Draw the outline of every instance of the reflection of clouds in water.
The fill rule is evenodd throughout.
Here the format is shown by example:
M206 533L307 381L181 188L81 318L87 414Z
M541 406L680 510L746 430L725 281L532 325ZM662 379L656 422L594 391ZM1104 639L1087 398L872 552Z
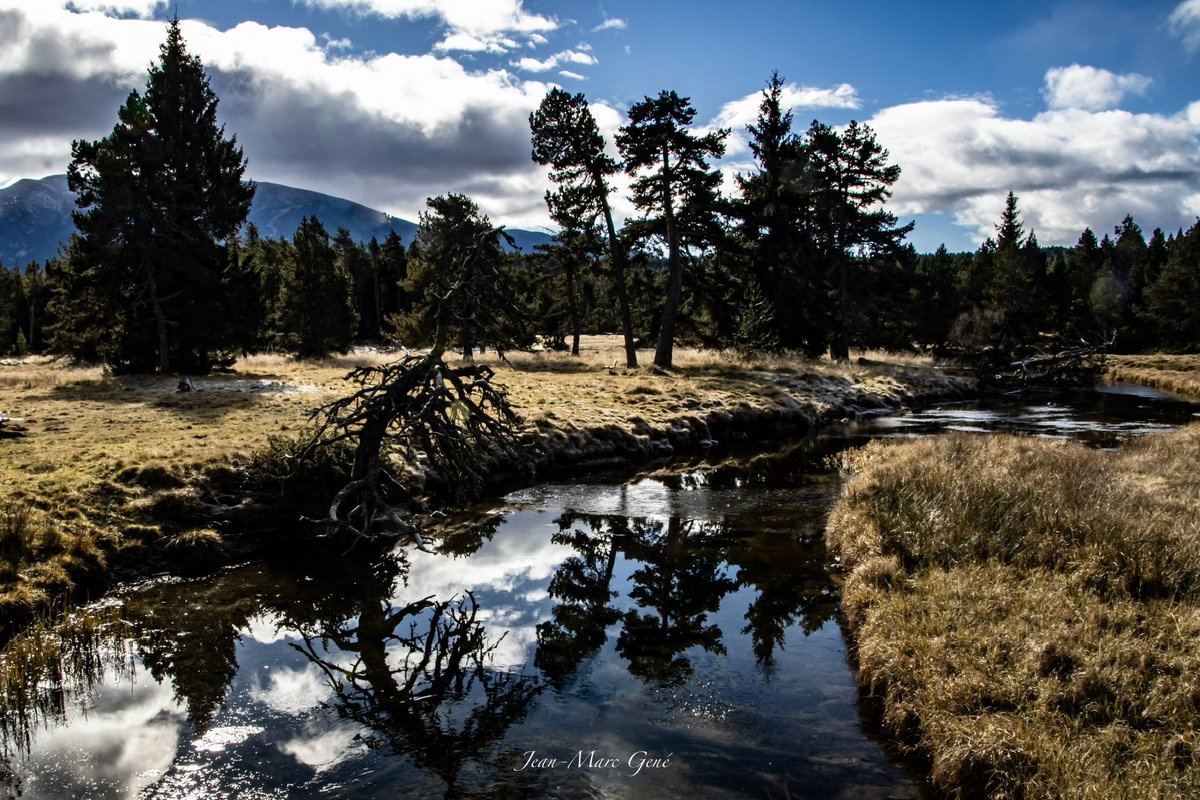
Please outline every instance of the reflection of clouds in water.
M251 696L256 700L281 713L292 715L298 715L315 707L327 700L331 693L331 688L322 673L314 665L301 669L277 668L271 672L269 686L264 687L260 685L251 690Z
M184 709L175 702L170 686L151 681L114 680L110 678L96 688L92 705L86 709L74 708L68 713L68 726L45 729L37 735L27 761L17 767L26 776L25 797L95 797L134 798L163 775L176 757L180 733L185 718Z
M675 492L661 482L653 479L644 479L634 484L621 486L571 485L549 485L529 488L513 493L506 498L509 502L547 507L556 506L585 514L602 515L625 515L641 517L668 517L674 514L677 498Z
M535 625L513 625L501 624L488 627L493 642L503 633L504 638L497 643L491 657L490 666L501 671L521 671L533 661L533 652L537 644L537 634ZM487 622L488 618L480 611L480 621Z
M332 728L317 732L317 726L310 723L305 725L304 735L293 738L278 745L280 751L292 757L298 762L313 769L319 773L338 765L362 751L354 746L359 728L343 723L338 723Z
M572 547L553 543L550 536L557 531L557 509L550 512L518 511L507 514L505 523L491 540L484 542L480 549L467 558L454 558L416 551L409 551L411 567L406 586L394 601L398 605L430 595L444 601L471 589L480 603L477 619L488 628L489 641L497 644L490 665L499 670L521 670L529 664L537 641L536 624L548 615L550 602L546 590L552 576L564 560L576 553Z
M499 606L501 607L481 608L478 614L478 618L481 622L490 620L502 625L510 625L518 622L527 615L525 610L509 606ZM532 602L541 602L547 595L543 592L536 596ZM526 595L527 600L530 595Z
M290 638L298 638L295 632L284 628L282 623L275 614L263 613L249 619L246 626L242 632L254 640L263 644L270 644Z
M223 726L214 728L206 732L203 736L192 743L193 749L203 752L212 753L221 753L232 746L241 745L251 737L264 733L264 727L241 725L239 726Z
M478 551L466 558L454 558L413 550L408 553L411 568L403 595L404 600L432 595L443 601L467 589L511 592L526 581L547 581L562 561L574 552L570 547L551 543L551 533L557 530L554 514L520 511L509 515L492 540L485 542Z

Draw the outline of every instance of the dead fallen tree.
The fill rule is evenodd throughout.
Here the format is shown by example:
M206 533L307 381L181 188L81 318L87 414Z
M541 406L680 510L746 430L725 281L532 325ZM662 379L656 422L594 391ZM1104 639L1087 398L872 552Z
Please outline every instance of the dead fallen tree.
M429 201L432 213L423 215L418 237L431 284L428 288L434 331L432 347L426 355L411 355L388 365L360 367L346 377L358 389L312 412L316 428L300 457L348 443L354 454L349 480L332 498L326 520L334 530L368 538L410 534L423 546L419 531L403 518L411 499L399 475L412 466L448 500L459 503L481 495L491 467L503 459L515 460L519 420L502 388L492 383L493 371L486 365L449 366L443 358L452 340L464 345L464 357L487 336L499 351L505 339L518 335L522 324L500 266L503 257L499 242L503 229L493 228L464 197L453 196Z
M1082 341L1080 345L1067 348L1051 354L1042 354L1009 363L1007 374L1000 377L1023 383L1048 383L1077 382L1087 379L1094 379L1105 372L1107 351L1115 340L1111 337L1100 344L1092 344Z
M412 534L421 545L420 533L403 518L402 504L411 499L397 474L405 463L418 465L441 487L451 501L462 502L482 493L490 464L516 455L519 421L502 388L492 384L493 372L487 365L448 366L436 351L424 356L410 356L388 365L360 367L346 377L360 388L312 412L317 427L300 458L317 448L349 441L355 454L348 482L335 495L329 507L328 521L335 529L365 536Z

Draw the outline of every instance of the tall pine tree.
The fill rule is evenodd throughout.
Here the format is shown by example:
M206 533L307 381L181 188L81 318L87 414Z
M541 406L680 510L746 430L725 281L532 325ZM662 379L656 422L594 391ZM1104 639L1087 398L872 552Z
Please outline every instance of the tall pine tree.
M656 98L647 97L630 108L628 124L622 128L616 139L628 172L636 176L632 186L634 204L648 215L646 229L662 237L667 247L668 264L667 285L654 361L656 366L666 368L672 365L674 339L681 296L685 230L696 235L713 226L721 176L709 166L708 159L723 156L728 129L700 135L689 130L696 113L688 98L681 97L673 91L662 91Z
M545 195L552 216L557 223L578 232L589 229L599 217L603 217L624 340L627 366L633 369L637 363L627 282L627 260L625 248L617 234L610 205L608 180L618 169L616 162L605 153L605 143L583 94L571 95L558 87L548 92L536 112L530 115L533 161L552 167L551 177L561 188Z
M247 217L255 186L242 180L246 164L241 148L217 121L217 100L201 62L186 49L177 18L171 21L157 62L150 67L145 92L131 91L109 136L97 141L74 141L68 179L79 209L74 215L79 234L60 277L62 284L56 300L56 346L79 355L98 355L118 369L133 371L203 371L210 366L214 352L229 346L230 330L211 321L220 318L229 288L222 279L227 260L224 246Z
M814 120L805 138L807 157L804 185L812 194L813 222L812 229L817 247L827 268L836 308L829 333L830 355L839 361L849 358L848 322L851 302L850 267L853 258L896 253L904 237L913 229L913 223L897 227L895 215L887 211L884 204L891 194L891 187L900 176L900 166L888 163L889 153L877 141L871 127L853 121L841 132Z

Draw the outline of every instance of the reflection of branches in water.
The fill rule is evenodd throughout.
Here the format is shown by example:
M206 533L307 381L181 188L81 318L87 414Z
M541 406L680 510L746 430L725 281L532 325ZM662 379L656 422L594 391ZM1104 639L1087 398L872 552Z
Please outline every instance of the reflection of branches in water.
M447 521L430 530L437 543L437 553L457 557L471 556L487 542L491 541L500 526L504 523L506 516L503 512L490 511L481 513L470 513Z
M784 648L786 629L798 623L806 637L820 628L836 614L837 596L825 570L825 549L818 543L800 544L785 536L756 536L729 550L728 557L730 563L738 567L737 578L740 586L754 586L759 594L750 604L745 615L747 624L741 633L750 635L757 662L768 674L774 665L775 652Z
M8 642L0 655L0 785L13 794L20 794L19 779L7 765L7 758L29 751L35 728L64 723L69 709L84 702L107 671L114 671L123 676L132 674L131 649L118 622L116 608L104 608L72 613L57 624L37 623Z
M704 546L708 534L720 532L722 528L670 517L665 528L659 521L633 519L625 551L627 556L644 564L631 575L634 586L628 594L641 608L656 612L648 615L633 608L626 613L616 647L618 653L628 660L630 672L636 676L670 684L685 681L694 670L684 651L696 645L709 652L724 654L721 629L715 624L708 624L708 614L716 612L723 597L736 588L737 583L724 574L724 560L721 548Z
M377 602L362 605L356 620L318 631L302 632L303 644L292 645L320 668L334 692L337 713L368 726L374 733L366 742L372 747L387 747L412 757L415 763L441 777L452 795L464 764L484 752L524 715L540 689L531 677L497 672L489 666L499 640L489 641L478 618L479 606L469 591L459 598L440 602L429 596L400 608Z
M798 625L806 635L820 628L836 612L836 596L826 576L822 546L785 535L734 535L721 524L672 519L666 522L620 516L566 512L559 518L554 543L573 547L577 553L564 561L551 579L549 595L559 601L551 613L551 619L538 625L539 646L534 662L560 687L586 657L605 644L607 628L619 620L624 624L616 645L635 675L670 682L686 679L693 669L683 651L695 645L716 653L724 652L719 627L708 623L708 614L716 612L724 596L735 589L751 588L757 591L745 614L747 625L740 632L750 636L758 663L769 671L790 627ZM608 603L617 593L610 588L617 554L643 564L633 575L630 597L653 615L630 610L622 616ZM736 580L730 579L727 564L736 570Z
M538 647L534 663L560 689L586 657L600 648L606 640L606 628L617 621L621 615L609 602L617 593L610 588L616 559L618 538L624 533L624 518L615 518L610 526L603 518L585 516L567 512L558 519L560 530L551 537L555 544L572 546L580 555L568 557L554 573L548 588L549 595L560 601L552 610L550 620L537 624ZM589 524L590 533L571 527L578 520Z

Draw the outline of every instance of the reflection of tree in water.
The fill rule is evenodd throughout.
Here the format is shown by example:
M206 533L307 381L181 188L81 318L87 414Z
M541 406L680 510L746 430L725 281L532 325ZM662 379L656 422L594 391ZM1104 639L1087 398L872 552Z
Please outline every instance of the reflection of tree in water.
M457 557L464 557L472 555L493 538L499 527L505 520L505 515L494 510L480 514L469 514L461 518L451 520L436 527L433 532L437 540L437 553Z
M836 613L837 597L825 570L825 549L818 543L797 543L791 537L778 535L757 535L744 540L726 553L729 564L736 566L739 587L754 586L758 593L744 614L747 622L741 633L750 635L757 662L769 674L774 664L775 652L783 649L787 629L797 623L806 636L822 627Z
M103 607L87 612L74 612L54 626L39 622L8 640L0 653L0 795L7 799L23 796L22 777L12 768L11 759L29 751L36 727L63 724L71 708L85 703L105 674L128 675L130 668L130 652L113 607Z
M552 610L550 619L537 625L538 646L534 664L560 689L586 657L600 648L606 640L606 628L621 618L619 613L609 602L617 593L610 588L617 555L617 541L627 534L627 520L623 517L603 517L566 512L558 519L559 531L551 537L555 544L572 546L579 554L567 558L554 573L548 588L549 595L560 602ZM586 523L588 532L572 527L577 521Z
M633 587L628 594L640 607L653 613L631 609L623 616L623 628L616 645L617 652L629 661L630 672L638 677L671 683L683 681L692 674L692 667L684 651L696 645L709 652L725 654L721 631L717 624L708 624L708 615L717 611L722 598L738 585L725 574L722 549L705 546L707 536L715 530L694 521L684 521L673 515L665 526L659 521L632 518L624 549L627 557L644 565L632 574Z
M741 632L750 636L758 663L769 672L790 628L797 624L806 635L820 628L836 612L836 596L826 576L824 549L818 544L779 534L733 535L724 525L672 518L666 522L629 517L565 512L560 518L554 543L572 546L577 552L562 563L551 578L548 594L557 601L549 620L539 624L535 664L560 688L584 660L603 646L609 625L622 621L616 652L628 660L631 674L669 683L684 680L693 672L685 651L694 645L715 653L725 653L720 628L708 620L729 592L749 587L757 591L745 614L747 623ZM621 615L609 602L618 594L611 586L617 554L642 565L631 576L630 597L640 606ZM736 579L730 578L727 566L736 568Z
M334 693L334 706L339 715L366 725L372 731L365 741L371 747L386 747L409 756L420 767L438 776L447 786L447 797L457 793L460 774L467 762L482 755L525 715L540 689L533 678L494 670L490 662L500 640L490 641L478 619L479 606L471 592L442 602L430 596L397 608L390 600L390 591L378 595L360 598L355 614L339 621L298 627L303 643L293 645L322 671Z
M286 621L298 615L306 621L314 618L340 620L357 612L359 598L375 598L388 591L407 566L402 558L388 556L366 562L350 558L320 559L320 573L316 580L306 580L305 570L315 565L306 561L298 570L263 568L238 572L237 576L185 584L163 583L127 595L122 615L129 623L138 653L157 682L169 678L176 700L186 707L187 718L198 736L206 733L221 708L238 670L237 647L251 620L268 610Z
M170 680L176 700L185 706L188 719L198 736L206 732L224 702L231 684L238 671L236 652L241 632L261 609L261 600L254 592L232 593L224 581L193 583L187 592L168 584L153 587L128 596L124 616L130 624L140 657L156 681Z

